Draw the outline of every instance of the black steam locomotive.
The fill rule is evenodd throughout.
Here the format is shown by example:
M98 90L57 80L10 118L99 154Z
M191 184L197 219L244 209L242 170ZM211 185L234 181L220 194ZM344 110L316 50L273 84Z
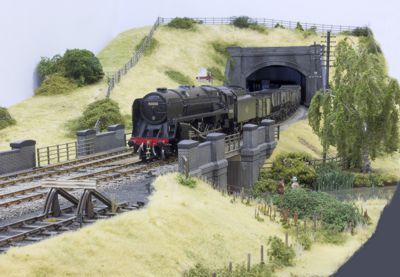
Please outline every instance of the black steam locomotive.
M241 132L243 125L247 123L259 123L262 119L269 118L279 120L296 110L300 103L301 95L300 86L282 86L278 89L270 89L253 92L249 92L240 87L204 86L181 86L175 89L160 88L142 98L135 100L132 107L133 127L132 136L128 143L132 147L139 153L141 159L164 158L177 152L177 143L184 139L203 140L209 132L222 132L228 134Z

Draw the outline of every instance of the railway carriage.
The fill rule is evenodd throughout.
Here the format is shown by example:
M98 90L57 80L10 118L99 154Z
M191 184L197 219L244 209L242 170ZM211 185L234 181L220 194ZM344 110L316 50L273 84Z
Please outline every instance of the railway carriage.
M139 153L141 159L164 158L177 152L177 144L180 140L187 139L203 140L209 132L223 132L227 134L242 132L242 126L247 123L259 123L262 119L269 118L280 120L295 110L300 104L301 91L299 86L283 86L278 89L271 89L252 92L247 92L242 87L204 86L181 86L175 89L160 88L142 98L135 100L132 107L132 115L133 125L132 136L128 143Z

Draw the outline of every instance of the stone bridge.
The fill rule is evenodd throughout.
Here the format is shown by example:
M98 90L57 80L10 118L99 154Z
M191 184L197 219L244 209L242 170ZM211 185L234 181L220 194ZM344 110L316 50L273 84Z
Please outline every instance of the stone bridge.
M276 145L275 136L275 121L266 119L261 122L261 126L250 124L243 125L243 135L238 134L228 135L221 133L211 133L207 135L206 141L201 143L193 140L183 140L178 145L179 172L193 176L202 178L222 190L233 191L238 191L251 188L258 179L259 171L265 161L271 154Z

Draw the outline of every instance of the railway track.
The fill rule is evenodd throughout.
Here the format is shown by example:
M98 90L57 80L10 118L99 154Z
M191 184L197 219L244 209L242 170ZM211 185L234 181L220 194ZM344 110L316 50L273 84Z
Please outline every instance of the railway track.
M43 214L19 221L0 227L0 253L6 251L13 246L22 246L48 238L66 231L74 230L92 223L97 220L111 217L117 214L137 209L141 207L141 205L128 206L127 202L118 205L118 210L113 212L107 207L100 207L95 210L96 215L96 219L90 219L84 218L80 219L76 216L74 207L69 207L62 209L62 216L56 218Z
M15 184L22 183L53 176L75 171L89 167L99 165L104 163L109 162L120 160L128 158L133 155L132 149L126 149L124 150L111 152L94 155L69 161L34 169L0 176L0 189Z
M105 169L65 179L68 180L76 180L95 179L97 184L108 181L125 177L126 176L146 171L161 165L170 163L175 161L175 159L170 159L166 161L162 161L158 160L154 162L150 163L144 163L140 161L131 162L124 164L115 166ZM41 185L35 185L24 188L10 192L5 193L0 195L0 207L8 207L19 204L45 198L47 194L48 190L47 188L42 188Z

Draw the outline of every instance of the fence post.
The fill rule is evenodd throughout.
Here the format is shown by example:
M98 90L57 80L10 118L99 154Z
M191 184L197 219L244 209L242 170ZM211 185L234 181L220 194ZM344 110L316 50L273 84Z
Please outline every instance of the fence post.
M66 152L67 162L69 159L69 143L66 143Z
M57 145L57 161L60 162L60 158L59 145Z
M212 272L212 277L216 277L217 276L215 272L213 274Z
M50 150L48 146L47 148L47 161L49 165L50 163Z
M264 248L262 244L261 246L261 250L260 248L261 253L260 257L261 255L261 264L264 264Z
M247 271L250 272L251 264L251 256L250 252L247 256Z
M232 266L232 262L229 262L229 264L228 268L229 272L232 272L232 268L233 270Z
M40 150L41 149L37 148L37 167L40 167Z

